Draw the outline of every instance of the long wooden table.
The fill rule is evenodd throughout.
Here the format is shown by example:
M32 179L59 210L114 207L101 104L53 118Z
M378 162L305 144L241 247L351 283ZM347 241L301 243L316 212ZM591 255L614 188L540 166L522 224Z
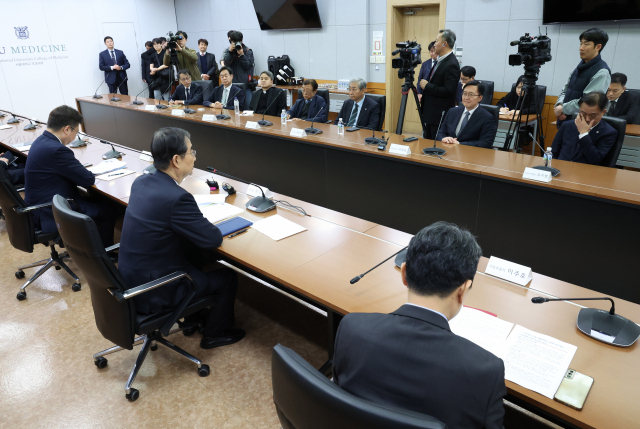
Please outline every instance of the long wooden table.
M203 114L220 113L209 108L182 117L172 116L171 109L146 111L144 106L132 106L128 96L122 96L122 102L112 103L107 95L100 101L89 97L76 99L84 118L88 134L147 151L154 131L165 126L182 127L190 132L198 153L196 167L203 169L208 165L298 199L412 234L433 221L444 220L464 226L477 236L486 256L509 257L520 264L544 271L546 275L640 303L640 289L634 286L637 242L640 232L640 176L637 172L553 160L553 165L561 170L561 175L546 184L521 179L524 168L543 164L539 157L458 145L436 144L448 151L442 159L422 154L422 149L433 145L433 141L421 139L412 143L402 142L403 136L388 133L389 143L409 145L412 155L395 155L364 144L364 139L373 133L366 130L338 135L336 126L315 123L323 134L298 138L290 136L291 129L309 127L309 122L289 122L282 126L278 118L269 118L274 125L255 130L246 128L247 121L257 121L259 117L236 116L230 111L231 120L208 122L202 120ZM138 98L152 105L158 101Z
M409 243L411 235L388 227L340 213L276 193L276 198L304 207L310 217L281 208L263 215L245 211L243 217L255 221L276 213L306 227L307 231L277 242L252 229L241 236L231 239L225 238L219 252L228 262L264 279L327 311L331 338L329 345L331 351L334 332L341 316L355 311L376 312L392 312L406 301L407 292L392 261L386 263L352 286L349 281L353 276L363 272ZM580 306L563 302L532 305L531 297L543 294L552 297L578 297L595 295L592 291L535 273L527 288L482 274L488 259L482 258L474 282L474 286L465 304L493 312L501 318L577 346L578 350L570 367L593 377L596 381L582 411L577 411L508 381L509 399L570 427L591 428L634 427L640 419L640 408L635 406L640 393L640 370L637 364L638 345L624 349L601 343L581 334L576 327L576 319ZM138 152L123 148L128 168L138 172L109 182L99 180L92 189L126 206L129 197L131 184L149 163L138 159ZM6 130L0 130L0 143L8 148L17 143L32 140L44 130L22 131L23 123ZM72 150L80 161L97 164L108 147L92 139L87 147ZM194 194L205 194L210 192L204 180L213 176L202 170L196 170L180 185ZM640 321L640 305L616 298L617 312L633 320ZM217 176L218 181L230 181L239 193L226 199L228 203L244 208L246 185ZM594 307L608 309L607 304L595 301ZM194 147L200 147L200 142L194 140Z

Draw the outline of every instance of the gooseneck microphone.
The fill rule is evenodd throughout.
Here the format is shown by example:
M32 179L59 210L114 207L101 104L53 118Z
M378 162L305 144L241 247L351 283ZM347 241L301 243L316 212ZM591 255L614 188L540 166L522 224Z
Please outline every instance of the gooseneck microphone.
M592 308L583 308L578 312L577 325L578 329L584 334L599 341L616 346L623 347L628 347L635 343L640 336L640 326L633 322L615 313L615 303L610 297L588 298L554 298L534 297L531 301L536 304L539 304L552 301L570 301L593 300L607 300L611 302L611 307L609 311Z
M275 89L279 92L278 93L276 97L275 97L266 109L261 120L257 123L261 126L269 126L273 125L273 123L264 119L265 114L277 99L284 91L284 90Z
M350 280L350 284L354 284L358 282L360 279L373 270L386 262L395 256L404 251L407 249L407 246L384 260L372 268L360 275L355 277L354 278Z
M549 159L545 158L545 165L543 166L536 166L532 168L536 169L551 172L553 178L560 174L560 170L557 169L552 167L548 166L548 160ZM538 146L541 150L543 154L547 152L544 149L530 132L529 135L532 139Z
M40 121L35 120L29 119L30 123L24 127L24 130L34 130L38 127L37 126L36 124ZM35 123L34 124L34 121L37 122Z
M423 149L423 153L426 155L436 155L440 157L446 153L446 150L442 148L436 148L437 136L442 123L445 113L443 109L441 116L440 122L437 130L436 135L434 138L434 143L433 147Z
M369 145L376 144L381 145L379 144L385 143L385 141L384 137L380 138L375 137L375 132L376 130L372 127L366 127L362 126L364 127L357 127L360 129L372 130L372 136L364 139L365 143ZM388 131L383 131L381 132L385 133Z
M108 72L101 84L99 85L94 94L93 99L100 99L104 98L102 96L97 94L98 91L101 86L105 83L106 79L106 78L110 75L108 74L112 72Z
M311 127L306 128L305 131L308 134L315 135L323 133L323 131L313 127L314 122L315 120L325 108L327 106L323 106L320 110L312 120L312 122Z
M118 158L122 156L123 154L115 149L112 143L108 142L107 141L102 139L98 139L101 143L106 144L111 146L112 150L108 151L102 155L102 159L105 160L113 158Z
M7 122L7 124L13 124L21 122L19 121L21 120L17 118L15 113L9 112L12 116Z
M121 99L116 97L117 92L120 88L123 83L127 81L128 77L129 76L125 76L125 78L118 87L117 87L115 92L114 93L114 97L111 98L110 101L115 102L121 101Z
M272 200L266 197L262 188L258 185L254 183L236 177L222 172L212 167L209 166L205 168L214 174L215 174L255 186L261 190L262 196L257 196L248 201L245 206L247 209L255 212L262 213L276 208L276 203Z
M141 101L138 101L137 99L138 95L139 95L144 91L148 89L152 84L149 84L148 86L141 91L135 96L135 101L132 102L132 105L140 105L145 104Z

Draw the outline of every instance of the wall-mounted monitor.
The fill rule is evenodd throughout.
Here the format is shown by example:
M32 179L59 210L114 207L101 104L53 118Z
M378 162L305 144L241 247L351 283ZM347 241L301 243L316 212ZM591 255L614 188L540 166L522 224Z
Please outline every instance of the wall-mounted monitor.
M635 0L543 0L543 24L587 22L633 20L640 20L640 1Z
M316 0L252 0L259 23L262 30L283 30L306 29L313 29L322 28Z

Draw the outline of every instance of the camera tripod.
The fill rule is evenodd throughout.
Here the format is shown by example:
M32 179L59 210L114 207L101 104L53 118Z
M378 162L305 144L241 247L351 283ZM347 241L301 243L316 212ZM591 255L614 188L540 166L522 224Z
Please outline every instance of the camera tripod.
M535 113L537 124L537 132L538 136L533 136L538 138L541 146L544 147L544 140L545 136L542 132L542 128L541 107L538 103L537 96L537 82L540 65L533 66L525 66L525 78L522 90L516 104L516 110L518 110L518 114L512 116L502 150L506 151L510 150L512 140L514 144L514 152L520 153L524 144L524 139L520 139L520 135L519 130L522 126L522 122L523 110L527 109L528 115L532 114L531 109L531 104L535 105ZM527 99L527 94L529 94L527 106L523 105ZM514 131L516 133L514 142ZM535 141L531 143L535 146Z
M402 96L396 131L396 134L402 134L403 126L406 110L409 91L412 91L414 96L424 136L426 132L426 127L423 118L420 104L417 92L417 89L413 82L415 70L412 70L405 73L405 81L402 87Z

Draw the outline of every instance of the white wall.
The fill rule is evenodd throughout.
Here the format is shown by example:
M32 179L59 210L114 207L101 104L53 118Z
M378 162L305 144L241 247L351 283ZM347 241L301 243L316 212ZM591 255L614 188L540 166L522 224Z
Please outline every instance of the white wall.
M381 64L378 71L369 62L372 40L372 31L384 29L386 37L386 0L317 0L323 29L314 30L300 30L284 31L276 30L262 31L259 26L251 0L230 1L226 0L176 0L176 13L179 28L188 34L188 47L197 49L197 39L202 38L209 40L209 51L215 55L218 63L225 48L229 45L226 34L230 30L240 30L244 36L244 43L253 50L257 73L267 69L267 59L269 55L279 56L285 54L290 55L292 64L298 76L332 80L345 78L360 77L372 82L385 82L385 65Z
M176 20L173 0L112 0L107 3L96 0L22 0L17 7L4 7L0 17L0 109L5 109L46 122L49 112L58 105L66 104L75 108L75 97L92 95L105 76L98 68L98 53L105 49L102 31L104 23L133 23L136 37L137 52L124 52L130 62L138 64L146 41L165 34L170 30L176 31ZM39 53L31 54L13 53L11 48L17 48L44 45L65 45L65 51L53 54ZM129 94L135 95L143 89L140 68L132 66L128 73ZM28 27L29 39L21 40L17 38L13 27ZM109 92L105 83L100 92ZM118 49L118 39L114 45Z
M546 26L552 43L552 61L542 66L538 83L547 86L547 95L558 95L566 82L570 73L579 63L579 34L586 29L597 27L607 31L610 39L601 54L612 71L625 73L628 78L627 86L631 88L640 88L640 80L638 48L640 44L640 21L623 22L587 23L542 26L542 0L447 0L446 26L457 33L457 45L464 48L462 64L476 67L478 78L495 81L495 91L508 91L516 80L523 72L523 67L512 67L508 65L508 55L517 53L517 47L510 47L509 42L517 39L526 32L536 36L540 25L544 34Z

